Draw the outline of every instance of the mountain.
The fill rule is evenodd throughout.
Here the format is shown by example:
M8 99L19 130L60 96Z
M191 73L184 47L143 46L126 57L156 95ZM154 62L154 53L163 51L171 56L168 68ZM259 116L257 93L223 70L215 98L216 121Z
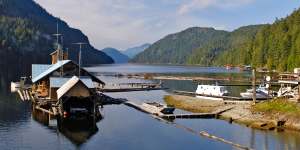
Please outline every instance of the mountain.
M207 66L221 66L227 64L243 65L244 64L251 64L251 59L250 50L252 45L251 42L255 37L256 35L265 25L252 25L248 26L245 26L228 33L228 35L223 39L207 43L206 45L200 48L194 49L192 54L187 61L188 64L195 64Z
M141 53L134 57L131 61L141 63L164 63L181 64L185 64L194 49L202 47L211 42L223 39L230 34L226 31L217 30L210 28L192 27L178 33L168 35L162 39L158 41L153 44L148 48Z
M240 65L248 65L250 64L255 67L266 67L269 69L275 69L281 71L291 71L293 68L300 67L300 10L299 8L285 18L278 19L272 24L244 26L231 32L212 29L214 28L203 28L197 27L189 28L181 32L169 35L156 42L143 52L132 59L132 62L145 63L160 63L183 64L195 64L205 66L218 66L227 64Z
M61 19L54 17L39 5L32 0L0 0L0 55L1 59L0 64L14 63L19 64L26 63L26 67L30 67L27 64L36 63L49 63L50 59L49 54L54 51L54 41L53 33L56 33L56 25L59 24L59 33L63 34L64 47L68 48L70 59L77 61L78 55L78 46L71 44L77 42L89 43L83 47L82 56L82 60L83 64L92 64L113 63L112 59L104 53L94 48L89 42L88 38L80 30L69 27L69 25Z
M147 43L145 44L144 44L140 46L135 47L126 49L127 50L123 51L121 52L126 55L130 58L133 58L138 54L142 52L150 46L152 44Z
M192 27L178 33L171 34L156 42L143 52L139 54L131 60L132 62L145 63L160 63L183 64L195 64L205 66L217 65L232 64L249 64L251 59L248 58L251 57L246 55L240 56L239 54L244 52L244 53L248 54L247 51L250 45L249 41L253 40L257 32L266 25L252 25L250 26L245 26L231 32L227 31L220 30L216 30L212 28Z
M101 50L101 51L105 53L112 58L113 58L113 59L115 63L127 63L129 61L129 57L126 55L122 53L118 50L113 48L105 48Z

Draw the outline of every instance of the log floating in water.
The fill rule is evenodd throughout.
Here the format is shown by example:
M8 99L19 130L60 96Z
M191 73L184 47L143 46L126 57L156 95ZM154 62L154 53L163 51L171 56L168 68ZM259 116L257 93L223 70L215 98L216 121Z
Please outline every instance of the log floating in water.
M204 131L201 131L199 134L202 136L212 139L225 143L241 149L249 150L250 148L247 147L236 143L232 142L216 136L210 134Z

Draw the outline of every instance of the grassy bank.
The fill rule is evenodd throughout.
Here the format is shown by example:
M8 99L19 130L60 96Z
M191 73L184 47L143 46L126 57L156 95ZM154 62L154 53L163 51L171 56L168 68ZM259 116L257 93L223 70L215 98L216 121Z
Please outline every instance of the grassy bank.
M175 95L168 95L164 97L164 99L167 105L172 106L176 108L192 112L197 113L206 113L214 111L219 106L223 105L223 103L221 102L215 102L208 100L202 100L194 97Z
M252 111L256 112L260 112L271 115L276 115L274 114L281 115L285 115L291 117L299 117L300 113L300 106L296 102L292 102L284 99L275 99L277 100L273 100L260 103L257 104L252 107Z
M284 124L282 127L286 129L291 129L300 131L300 117L299 119L300 111L300 106L298 103L289 101L285 99L275 99L277 100L273 100L264 102L257 104L254 106L252 106L251 111L255 113L261 113L264 117L266 119L272 119L272 120L284 122Z
M283 129L289 129L296 130L300 131L300 104L283 99L279 99L258 103L253 106L248 103L225 104L221 101L204 100L195 97L178 95L169 95L164 97L165 102L169 105L173 106L176 108L196 113L212 112L225 106L230 105L234 106L233 108L219 115L220 119L230 120L232 122L243 124L250 127L258 129L266 130Z

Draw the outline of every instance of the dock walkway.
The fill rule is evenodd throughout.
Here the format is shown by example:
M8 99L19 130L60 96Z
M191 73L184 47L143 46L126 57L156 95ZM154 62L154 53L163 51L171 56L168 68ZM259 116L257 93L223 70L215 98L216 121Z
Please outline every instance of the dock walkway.
M157 116L164 119L175 119L179 118L184 119L191 118L215 118L220 114L233 108L235 106L228 106L210 113L196 113L178 114L164 114L159 112L155 112L148 109L145 109L143 106L131 101L126 101L128 102L124 102L124 104L130 107L132 107L143 112Z
M168 88L160 88L162 87L158 88L154 88L150 87L151 88L147 87L148 88L142 87L144 88L110 88L98 89L99 92L124 92L139 91L144 91L159 90L165 90Z

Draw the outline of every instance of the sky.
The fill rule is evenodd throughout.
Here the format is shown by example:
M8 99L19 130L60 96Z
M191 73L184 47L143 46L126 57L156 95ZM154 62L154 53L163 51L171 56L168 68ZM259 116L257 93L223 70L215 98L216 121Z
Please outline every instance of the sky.
M190 27L198 26L199 27L212 27L216 29L231 31L245 25L272 23L277 18L285 17L296 9L300 7L300 0L34 0L38 3L51 14L64 20L72 27L80 29L83 33L87 35L92 45L99 49L107 47L113 47L122 50L147 43L153 43L158 40L169 34L178 32Z

